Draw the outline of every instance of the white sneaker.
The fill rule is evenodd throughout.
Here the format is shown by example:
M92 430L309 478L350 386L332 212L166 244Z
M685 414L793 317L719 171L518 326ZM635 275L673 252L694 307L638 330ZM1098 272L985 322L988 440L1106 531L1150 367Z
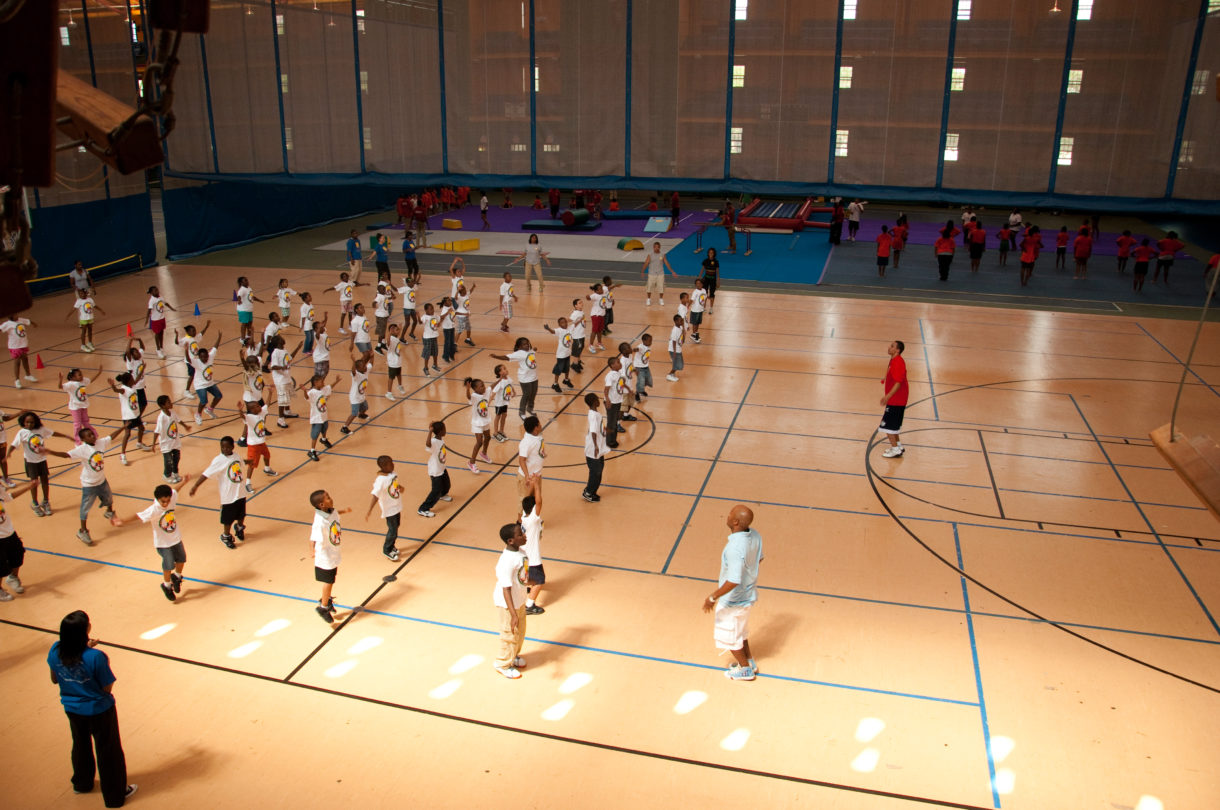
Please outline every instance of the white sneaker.
M678 377L672 374L668 374L666 377L667 380L671 382L675 382L680 381Z
M407 396L406 395L405 389L400 385L398 388L398 394L403 397Z
M15 575L10 574L4 580L6 585L15 593L20 594L24 593L24 588L19 578Z
M194 418L196 425L202 425L203 421L202 415L197 412Z
M896 446L892 446L883 452L883 457L888 458L893 458L903 456L905 448L900 444Z
M339 330L339 333L344 335L348 334L348 331L344 328L341 327Z
M20 389L23 387L20 379L18 379L14 381L14 387L18 389Z
M164 359L165 355L163 351L158 349L157 354L157 355L159 359Z
M7 602L13 600L14 596L6 591L0 590L0 602Z
M664 306L664 299L662 298L659 299L659 304L660 306Z
M91 351L87 344L82 343L80 347L80 351L88 353L87 352Z
M88 351L92 352L95 351L95 345L90 342L86 344L88 348Z
M125 466L129 466L130 464L125 453L120 453L120 460L121 464Z
M393 394L389 391L388 390L385 394L385 398L390 401L396 401L396 399Z
M245 483L245 489L247 493L253 493L254 489L250 481L248 479Z
M37 378L32 375L27 374L24 378L26 381L33 382L38 382Z
M646 299L645 306L651 306L651 301L650 299Z

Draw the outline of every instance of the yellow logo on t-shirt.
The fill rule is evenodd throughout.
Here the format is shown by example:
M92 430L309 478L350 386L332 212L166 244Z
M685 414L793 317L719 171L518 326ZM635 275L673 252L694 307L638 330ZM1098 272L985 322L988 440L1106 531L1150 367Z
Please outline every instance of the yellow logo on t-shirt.
M533 369L537 367L536 356L534 352L529 352L525 359L526 364L528 368Z
M94 450L87 459L87 466L94 471L99 472L103 470L104 466L104 456L100 451Z
M174 511L171 509L163 513L158 524L160 529L167 534L174 534L177 530L177 525Z
M240 483L243 479L242 466L240 461L236 460L230 462L227 469L227 476L229 480L234 483Z
M319 395L316 400L316 409L321 413L325 413L327 409L327 399L326 395Z
M332 545L337 546L341 544L341 529L337 520L330 523L328 530L328 540Z
M17 337L22 338L26 337L26 330L24 324L18 323L14 330Z
M488 412L488 402L486 399L482 399L477 402L476 407L477 412L480 417L486 417Z
M138 399L137 394L134 392L128 395L128 403L129 407L133 412L138 410Z
M84 385L81 385L76 388L75 395L77 401L82 402L87 401L87 393L86 389Z
M357 391L361 396L365 395L368 383L367 379L363 379L359 381Z
M447 453L446 448L442 445L437 454L437 458L440 463L444 464L447 457Z
M44 450L43 448L44 440L42 436L38 434L30 434L26 441L26 445L30 452L37 454L43 454Z
M178 438L178 424L174 419L168 422L166 429L166 437L170 439L174 439Z
M258 437L265 437L266 433L265 428L265 423L264 419L259 418L254 427L255 435Z
M398 499L403 491L396 475L395 475L386 488L386 492L388 496L394 499Z
M572 344L572 339L570 334L565 334L562 339L562 345L566 348L570 348Z

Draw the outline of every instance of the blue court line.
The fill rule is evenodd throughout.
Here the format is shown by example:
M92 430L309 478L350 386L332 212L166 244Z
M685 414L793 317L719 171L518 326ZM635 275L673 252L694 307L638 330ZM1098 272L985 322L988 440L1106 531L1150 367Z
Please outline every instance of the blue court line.
M959 575L971 652L978 703L981 719L993 802L993 806L998 809L1001 805L996 782L996 768L992 751L990 731L978 652L969 597L967 580ZM956 554L958 567L964 571L964 566L960 541L956 524L953 527Z
M815 283L817 285L822 284L829 269L834 252L835 247L833 244L828 251L827 256L820 273ZM837 93L837 84L835 92Z
M695 497L687 516L661 570L662 574L666 573L702 496L706 489L717 462L725 447L743 407L750 394L753 385L758 375L758 370L755 370L739 403L738 407L712 460L704 480L698 492Z
M939 416L936 395L926 339L924 328L924 318L919 318L918 323L923 353L927 375L927 383L929 387L935 420L939 421Z
M1172 565L1214 629L1220 635L1220 626L1180 565L1169 548L1162 540L1155 527L1144 511L1140 502L1136 499L1119 470L1111 464L1114 473L1120 484L1127 493L1136 509L1152 534L1159 544ZM1085 425L1091 428L1087 418L1073 395L1071 399ZM1099 448L1108 461L1109 456L1104 447L1099 443Z
M1157 344L1163 350L1172 357L1176 365L1180 367L1185 366L1185 363L1161 341L1153 335L1137 320L1136 324L1143 333ZM1214 387L1206 382L1193 368L1186 366L1186 370L1196 378L1215 395L1220 396L1220 392Z
M978 704L970 701L825 681L770 674L764 674L759 676L790 682L962 706L973 707ZM691 662L617 650L582 645L527 636L530 641L540 644L634 659L708 670L723 670L721 666ZM361 612L410 622L486 635L499 635L499 631L390 612L365 608ZM190 577L185 582L199 584L311 604L316 602L314 598ZM33 548L27 550L42 554L102 565L124 570L162 577L162 571ZM351 609L351 605L336 603L340 608Z

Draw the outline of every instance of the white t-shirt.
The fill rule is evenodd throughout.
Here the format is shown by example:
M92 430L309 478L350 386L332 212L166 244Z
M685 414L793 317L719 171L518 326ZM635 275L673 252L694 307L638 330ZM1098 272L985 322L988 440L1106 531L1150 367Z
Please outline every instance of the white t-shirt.
M500 284L499 293L501 302L506 304L512 301L513 287L512 283L507 281Z
M518 362L518 381L522 384L535 381L538 379L536 352L532 349L527 350L517 350L507 355L507 360Z
M556 327L554 333L557 340L556 359L560 360L571 356L573 339L571 334L571 330L567 328Z
M329 333L324 333L317 336L314 348L313 357L315 363L319 363L324 361L328 361L330 357L330 350Z
M165 305L163 299L157 296L150 296L147 307L150 312L150 321L165 320Z
M290 297L297 295L296 291L290 288L278 288L276 292L278 305L280 309L289 309Z
M465 294L458 293L455 298L456 312L459 315L469 315L469 308L471 297L469 293Z
M485 213L488 209L489 206L488 199L485 195L480 198L480 211Z
M459 285L464 284L464 271L463 274L451 276L451 288L450 297L456 299Z
M265 326L263 334L263 345L269 344L272 338L279 334L282 329L282 325L280 323L273 321L269 321L267 325Z
M375 317L384 318L389 317L390 312L389 308L393 300L392 295L380 291L374 298L374 313Z
M82 270L78 272L74 267L69 273L74 289L88 289L89 284L87 271Z
M265 387L265 380L260 369L255 371L245 371L243 382L243 401L248 402L256 402L262 400Z
M299 318L302 330L307 332L313 330L314 324L314 310L312 304L303 302L300 306L299 311Z
M679 303L677 310L677 314L680 315L685 323L689 323L689 315L690 309L688 305L686 304Z
M497 381L492 391L493 399L492 406L499 407L507 407L514 393L511 380L507 378Z
M440 326L442 330L449 330L454 328L454 309L449 306L442 306L440 314Z
M142 390L146 388L147 381L145 377L146 367L144 360L143 353L140 349L133 347L136 354L136 358L125 358L126 369L132 376L135 381L133 388L137 390Z
M349 302L353 299L354 289L354 285L349 281L342 281L333 287L338 293L340 303Z
M691 312L700 313L704 311L707 299L707 290L696 288L690 293L691 306L690 308Z
M482 395L472 390L469 399L471 407L471 429L473 433L478 434L488 429L491 419L489 399L490 395L485 387Z
M590 315L592 317L604 316L606 311L606 299L604 294L594 292L587 296L588 300L591 302Z
M599 458L605 454L606 450L605 433L606 425L605 418L599 410L591 409L587 412L587 427L585 435L585 455L589 458Z
M608 311L612 309L614 305L614 294L613 289L608 286L604 286L604 308Z
M247 427L247 442L248 446L266 445L265 413L261 411L257 414L253 414L247 413L242 416Z
M533 566L542 565L542 560L540 546L540 540L543 527L543 518L539 515L536 507L527 515L522 515L520 520L523 532L526 537L526 541L522 548L525 553L529 565Z
M7 504L12 502L13 499L8 490L3 484L0 484L0 538L7 538L12 536L15 532L15 528L10 518Z
M98 486L106 481L104 466L104 454L110 446L112 441L108 435L97 439L94 445L81 444L68 451L67 455L81 462L80 476L81 486L86 487Z
M238 312L253 312L254 306L252 293L252 289L247 286L238 287L237 294L237 301L236 308Z
M671 330L671 334L668 343L668 350L677 353L681 353L685 335L685 330L681 327L675 325Z
M136 388L120 384L119 398L121 419L125 421L136 418L139 414L138 396L136 392Z
M177 419L172 413L168 414L160 410L156 423L155 432L159 438L159 448L162 453L167 453L181 448L180 427Z
M569 316L569 328L573 340L585 339L586 335L585 316L583 310L573 310Z
M92 379L86 377L79 381L66 380L62 387L68 395L70 410L88 410L88 398L87 387Z
M402 368L401 348L402 342L399 338L390 334L387 338L387 347L385 355L388 368Z
M206 389L213 385L213 365L210 359L204 362L198 356L191 358L191 363L195 369L195 374L193 380L193 386L196 391Z
M367 366L364 372L354 370L352 374L352 382L349 391L349 403L356 405L366 402L369 372Z
M377 497L382 518L387 518L400 514L402 510L402 503L401 496L403 489L400 484L396 472L382 473L375 479L372 489L371 494Z
M310 388L307 392L307 397L310 407L310 424L322 424L328 421L327 411L328 400L332 392L331 386L325 385L321 388Z
M199 351L198 332L195 336L185 335L178 340L178 344L182 347L184 353L184 357L188 360L195 355Z
M425 314L421 320L423 328L422 338L427 339L436 339L439 334L439 329L440 319L434 314L431 315Z
M847 206L847 215L849 220L858 222L862 213L864 206L860 203L854 201Z
M520 580L528 574L524 569L526 557L521 550L513 551L506 547L501 553L496 565L496 585L493 595L494 606L507 609L509 605L505 602L504 589L509 588L514 609L518 608L524 603L526 586Z
M90 296L83 299L78 298L72 305L78 310L78 321L82 323L94 320L94 301Z
M333 570L338 567L341 559L341 529L337 510L329 513L315 509L315 515L311 530L311 541L314 545L314 561L315 567L326 570Z
M181 537L175 514L175 508L177 504L177 492L173 491L170 497L170 504L164 508L156 498L146 509L138 513L138 517L145 523L152 523L154 546L158 548L170 548L181 542Z
M620 355L621 371L625 382L630 382L635 370L633 354L629 352L625 355Z
M640 369L649 368L651 352L650 347L642 343L636 347L633 359L633 363L635 367Z
M27 327L32 323L27 319L23 318L18 318L0 323L0 331L7 333L7 347L11 350L27 348L29 344Z
M49 428L45 426L34 430L23 428L19 429L10 445L15 448L20 447L23 454L24 461L33 465L47 460L45 453L45 442L54 432Z
M425 446L429 453L427 465L428 473L430 477L437 477L445 473L445 464L447 456L447 451L444 444L443 438L438 438L430 434L427 440Z
M518 455L526 461L526 467L530 475L536 475L542 472L545 455L545 444L541 434L534 435L527 432L519 442ZM521 475L520 467L518 464L518 475Z
M245 497L243 484L244 480L243 465L236 454L229 456L217 454L202 475L208 478L213 478L217 481L220 500L222 505L233 503Z
M626 385L621 370L610 369L604 376L603 385L608 391L607 395L610 403L615 404L621 404L623 401L623 395Z
M397 290L403 297L403 303L402 305L404 310L416 310L416 305L418 285L407 284Z
M293 384L291 373L289 369L291 360L286 350L282 348L278 348L272 351L269 365L272 369L272 379L277 388L290 388Z
M370 342L369 327L368 317L360 315L353 315L350 321L350 324L357 344Z

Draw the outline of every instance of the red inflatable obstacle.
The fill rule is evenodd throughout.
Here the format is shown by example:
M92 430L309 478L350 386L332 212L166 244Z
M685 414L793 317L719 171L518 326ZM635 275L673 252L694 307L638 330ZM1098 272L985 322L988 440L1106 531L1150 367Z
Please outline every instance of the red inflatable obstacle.
M738 226L751 228L798 231L803 230L810 213L815 211L812 198L806 198L803 203L768 201L756 198L737 216Z

